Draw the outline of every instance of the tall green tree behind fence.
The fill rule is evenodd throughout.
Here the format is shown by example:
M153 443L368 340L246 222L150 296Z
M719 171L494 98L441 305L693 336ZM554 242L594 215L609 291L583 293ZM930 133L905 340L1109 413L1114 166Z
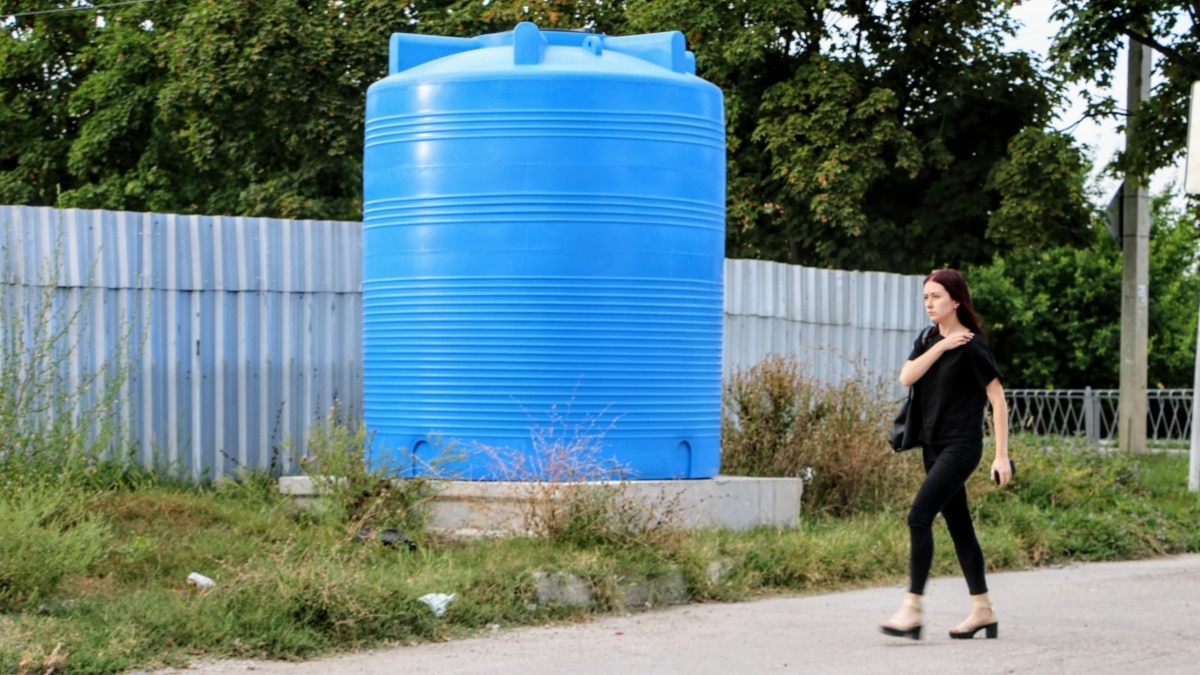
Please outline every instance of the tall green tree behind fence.
M1191 83L1200 79L1200 9L1193 0L1057 0L1053 18L1063 23L1052 48L1055 76L1081 85L1090 116L1118 121L1120 132L1130 126L1133 133L1130 144L1116 155L1109 169L1121 173L1128 171L1141 176L1150 176L1158 169L1175 165L1186 150L1187 111ZM1147 46L1154 52L1151 97L1142 103L1131 118L1127 118L1123 92L1106 93L1116 72L1126 67L1117 60L1120 52L1130 39Z
M1055 247L1017 249L997 254L989 263L967 269L977 310L982 314L990 342L1007 375L1008 387L1057 389L1110 388L1118 384L1120 349L1121 252L1101 221L1093 227L1093 242L1090 248ZM1193 383L1198 301L1200 297L1200 232L1195 215L1180 208L1170 192L1164 192L1151 199L1150 284L1148 376L1151 388L1190 388Z
M361 218L361 166L365 89L385 74L388 35L413 29L421 13L448 3L357 0L329 3L288 0L176 0L91 9L63 0L1 0L0 12L13 14L0 31L0 203L220 215L346 220Z
M0 29L0 203L196 214L335 220L360 220L364 90L386 74L387 37L398 30L469 36L507 30L524 19L555 28L584 28L615 34L682 30L696 54L698 74L723 87L728 108L728 255L831 268L923 273L936 266L985 262L998 247L1077 244L1087 236L1086 169L1071 139L1047 128L1061 89L1028 54L1004 51L1003 39L1014 31L1006 0L886 2L737 0L731 3L690 0L602 3L586 0L346 0L333 4L292 0L175 0L83 10L67 0L0 0L0 11L14 15Z
M726 93L729 137L729 254L817 266L925 273L937 266L985 262L998 247L1071 244L1086 242L1090 214L1084 189L1087 168L1071 139L1047 127L1062 90L1027 53L1004 51L1003 40L1015 31L1006 2L986 0L946 3L939 0L882 3L738 1L660 0L629 5L630 26L638 30L667 25L683 30L696 53L698 74L720 85Z

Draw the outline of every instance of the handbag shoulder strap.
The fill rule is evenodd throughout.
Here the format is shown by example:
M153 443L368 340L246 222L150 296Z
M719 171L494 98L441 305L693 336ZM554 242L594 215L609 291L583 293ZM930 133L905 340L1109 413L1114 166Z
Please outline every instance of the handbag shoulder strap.
M932 325L921 330L917 343L923 352L927 346L926 343L932 335L932 334L937 325Z

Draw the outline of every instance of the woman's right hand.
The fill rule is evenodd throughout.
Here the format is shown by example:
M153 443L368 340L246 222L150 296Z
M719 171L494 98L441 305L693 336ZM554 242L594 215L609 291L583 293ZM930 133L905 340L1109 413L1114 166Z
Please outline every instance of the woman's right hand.
M943 353L967 344L973 337L973 333L965 328L944 337L926 350L923 354L916 359L906 361L901 370L899 379L901 384L906 387L911 386L917 381L924 376L933 363L939 359Z
M942 340L937 343L943 353L960 347L970 342L974 335L969 329L963 329L944 336Z

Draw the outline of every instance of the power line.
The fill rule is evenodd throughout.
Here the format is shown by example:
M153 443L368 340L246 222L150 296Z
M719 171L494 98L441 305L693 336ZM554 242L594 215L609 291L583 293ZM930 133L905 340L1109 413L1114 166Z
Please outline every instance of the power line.
M0 17L7 18L14 18L68 12L83 11L90 11L108 8L148 3L151 2L159 2L162 0L129 0L127 1L101 5L68 7L9 14L0 14Z

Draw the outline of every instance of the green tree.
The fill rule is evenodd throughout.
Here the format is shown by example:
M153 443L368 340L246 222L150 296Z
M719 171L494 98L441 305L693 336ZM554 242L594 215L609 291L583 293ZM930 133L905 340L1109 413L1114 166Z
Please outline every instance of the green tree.
M1200 227L1195 212L1182 209L1170 193L1165 193L1152 198L1152 230L1151 235L1148 365L1149 385L1154 387L1189 388L1193 386L1198 313L1200 309Z
M984 320L989 342L1007 376L1006 385L1013 388L1115 388L1119 382L1120 323L1122 276L1120 251L1101 221L1095 221L1092 246L1082 249L1065 246L1039 248L1027 247L996 254L992 262L967 269L975 305ZM1200 298L1200 232L1194 216L1175 207L1170 191L1152 198L1148 371L1150 386L1191 387L1197 322L1197 303Z
M1029 54L1004 52L1003 39L1015 30L1003 0L974 0L952 3L930 0L904 2L734 0L727 4L696 0L661 0L630 4L629 18L634 31L681 28L696 54L699 74L722 87L726 95L729 157L728 254L828 267L923 272L937 265L987 261L997 246L1072 243L1085 239L1090 216L1082 188L1086 175L1078 150L1069 139L1045 128L1061 93L1056 83L1043 75ZM1020 180L1022 170L1037 166L1040 183Z
M358 219L361 215L361 163L365 89L386 74L389 34L414 29L423 13L440 13L449 0L394 2L359 0L325 3L302 0L180 0L79 11L73 3L0 0L0 11L15 13L56 8L74 11L16 17L3 26L0 53L0 202L191 213L313 218Z
M69 100L87 71L87 64L79 62L78 55L91 41L95 32L95 17L76 12L27 14L67 6L67 2L48 3L37 0L0 0L0 14L20 15L1 17L0 32L0 202L12 204L51 204L56 199L58 186L71 183L65 160L78 131L79 119L69 111Z
M1185 150L1189 89L1192 82L1200 79L1200 7L1191 0L1058 0L1052 18L1063 23L1051 51L1058 74L1068 81L1087 84L1083 92L1091 116L1121 120L1120 130L1131 124L1133 136L1127 148L1119 152L1109 169L1118 172L1132 171L1135 175L1150 176L1156 169L1174 165ZM1131 38L1138 43L1149 46L1154 53L1151 96L1130 119L1126 119L1124 101L1093 91L1091 87L1110 87L1115 70L1126 67L1118 61L1118 52Z
M694 0L612 3L587 0L441 0L316 2L309 0L166 0L136 5L19 18L5 25L1 64L0 199L11 203L305 218L359 218L364 89L386 73L387 36L396 30L468 35L507 30L523 19L553 28L583 28L614 34L684 29L702 74L726 91L729 153L728 254L826 266L917 272L938 265L986 260L997 247L1077 242L1086 220L1078 152L1067 138L1043 130L1059 92L1026 54L1003 52L1002 39L1013 30L1005 1L866 3L859 0L737 0L725 4ZM48 7L33 0L0 0L5 11ZM66 0L54 0L50 7L73 8Z
M996 254L991 263L966 270L976 309L983 319L988 341L1006 375L1007 388L1073 388L1109 386L1117 382L1119 358L1121 278L1120 252L1103 227L1094 228L1094 246L1082 250L1068 247L1024 248Z
M199 207L199 193L206 188L163 124L157 98L169 75L164 42L173 33L186 10L186 4L149 3L98 12L87 20L104 25L93 29L88 44L82 45L75 59L78 68L72 73L78 87L64 101L77 126L66 157L66 176L62 177L58 198L41 202L49 205L123 210L195 212Z
M208 213L280 216L294 218L340 218L360 212L362 101L365 76L342 54L342 5L290 0L231 0L223 2L195 2L162 44L166 69L172 74L159 91L156 101L161 124L187 162L196 183L190 186L188 209Z
M571 30L588 30L598 33L620 35L626 32L626 3L576 0L457 0L444 7L429 8L422 13L419 32L460 37L472 37L483 34L512 30L518 22L530 21L544 29Z

